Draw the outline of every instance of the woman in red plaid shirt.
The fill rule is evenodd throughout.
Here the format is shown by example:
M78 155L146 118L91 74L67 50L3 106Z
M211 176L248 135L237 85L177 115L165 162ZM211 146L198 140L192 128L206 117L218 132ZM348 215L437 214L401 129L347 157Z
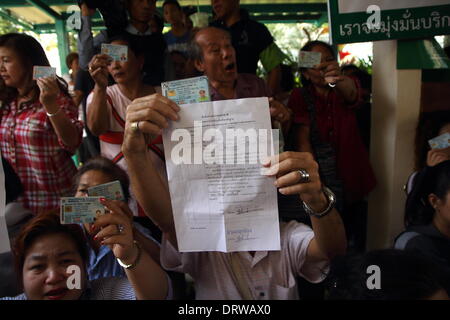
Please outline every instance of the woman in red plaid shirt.
M50 66L44 51L38 41L28 35L11 33L0 36L0 144L2 156L11 164L20 178L24 188L24 194L19 200L28 208L36 214L59 207L59 197L71 193L72 179L76 172L76 168L71 157L81 142L83 124L77 120L78 111L67 91L67 86L62 79L53 77L33 79L33 66Z

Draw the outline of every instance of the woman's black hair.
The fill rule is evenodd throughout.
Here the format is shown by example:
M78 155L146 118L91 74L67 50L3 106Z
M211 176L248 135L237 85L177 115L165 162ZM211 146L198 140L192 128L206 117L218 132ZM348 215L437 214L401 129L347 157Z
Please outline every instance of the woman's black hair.
M74 193L76 193L80 180L81 176L85 173L89 171L99 171L105 174L110 177L112 181L118 180L120 183L124 194L125 202L129 202L128 201L130 197L129 188L129 179L127 173L116 164L109 159L99 156L90 159L80 168L74 178Z
M310 41L305 44L300 51L312 51L313 48L317 46L321 46L327 49L332 55L334 59L338 59L335 51L333 47L329 44L325 42L316 40L314 41ZM307 70L306 68L300 68L301 74L301 82L304 87L309 86L312 84L303 74L303 72Z
M50 66L50 64L44 50L38 41L29 35L16 33L9 33L0 36L0 47L5 47L14 51L18 56L23 65L28 71L28 75L30 79L32 78L33 68L35 66ZM6 90L1 96L3 101L7 103L16 98L18 93L17 89L8 87L4 84L2 90ZM57 77L58 86L63 93L69 96L67 84L61 77ZM40 92L38 87L35 81L33 81L33 87L37 89ZM38 96L34 98L38 100Z
M164 20L159 13L155 13L152 19L155 21L158 27L158 32L162 34L164 27Z
M39 237L54 234L62 234L70 238L75 244L85 266L89 262L88 257L88 250L86 242L86 238L82 229L78 224L60 224L59 212L54 211L39 214L33 218L23 226L14 243L13 250L15 261L16 274L17 274L19 283L22 285L23 276L23 268L26 256L28 250Z
M126 42L128 47L133 53L136 57L142 56L145 55L145 48L142 40L138 41L138 37L132 35L128 33L124 32L111 37L109 42L111 43L114 41L121 41Z
M413 187L407 198L405 208L405 227L414 226L427 225L432 222L435 211L429 202L428 197L430 194L434 194L441 200L445 201L447 195L450 190L450 160L442 162L433 167L427 167L417 174Z
M439 132L445 125L450 124L450 110L440 110L421 114L418 122L416 130L415 143L415 170L419 170L423 169L426 165L427 159L427 154L430 149L429 143L428 141L434 137L438 136Z
M326 283L326 299L331 300L415 300L428 299L440 290L448 288L448 275L435 263L427 257L415 252L392 249L385 249L372 251L364 254L341 256L336 258L332 261Z

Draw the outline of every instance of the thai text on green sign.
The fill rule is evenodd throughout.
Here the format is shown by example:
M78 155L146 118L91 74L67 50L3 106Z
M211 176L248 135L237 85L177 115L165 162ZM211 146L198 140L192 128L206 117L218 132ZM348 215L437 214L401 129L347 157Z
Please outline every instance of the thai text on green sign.
M356 1L348 0L329 0L329 16L332 39L334 44L399 39L426 38L437 35L450 34L450 4L449 0L402 0L397 1L387 0L360 0ZM376 12L367 13L367 8L374 5L380 9L379 14L380 19L375 27L371 23Z

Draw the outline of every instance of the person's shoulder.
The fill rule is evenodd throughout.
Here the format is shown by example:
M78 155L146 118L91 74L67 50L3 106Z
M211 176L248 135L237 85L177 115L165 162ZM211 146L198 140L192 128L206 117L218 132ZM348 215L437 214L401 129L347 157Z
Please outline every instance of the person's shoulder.
M239 82L246 85L253 86L258 86L266 90L267 89L266 82L261 78L253 74L245 73L239 73L238 76L238 82Z
M260 22L250 18L247 20L247 24L253 27L261 30L268 30L267 26Z
M238 75L238 80L237 82L239 87L251 88L250 92L253 92L252 96L260 96L262 97L266 96L270 96L270 90L267 86L264 80L260 78L253 74L241 73L239 74Z
M397 239L397 243L402 240L404 241L404 250L417 250L427 252L436 248L436 242L440 242L442 240L432 227L424 227L417 229L407 230Z
M262 23L252 19L248 19L245 23L246 23L246 29L249 31L251 31L261 36L264 36L272 38L271 34L267 26Z
M295 220L292 220L288 222L284 222L280 223L280 235L288 237L294 235L299 235L303 236L313 231L312 230L308 225L302 223Z
M282 250L287 250L292 253L294 251L295 252L301 248L305 248L309 245L309 241L314 238L314 233L312 229L307 225L294 220L288 222L284 222L280 223L280 237Z
M25 294L26 293L22 293L22 294L12 297L1 297L0 300L27 300L27 298Z
M121 91L119 86L117 84L113 84L113 85L107 87L106 92L108 97L113 101L117 101L124 97L125 97Z
M112 84L114 85L107 86L106 90L107 94L115 94L120 93L120 89L118 85L116 84Z
M244 82L253 83L257 82L259 83L264 82L264 80L253 74L247 73L239 73L238 76L238 80Z
M135 300L135 296L133 288L130 283L126 277L107 277L93 280L90 282L91 290L91 300Z

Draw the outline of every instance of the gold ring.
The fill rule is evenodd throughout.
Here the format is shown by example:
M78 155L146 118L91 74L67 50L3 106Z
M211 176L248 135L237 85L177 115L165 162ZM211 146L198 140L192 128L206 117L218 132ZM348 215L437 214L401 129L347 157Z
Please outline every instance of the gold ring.
M136 133L140 131L139 126L139 121L135 122L134 121L131 125L131 128L134 133Z

